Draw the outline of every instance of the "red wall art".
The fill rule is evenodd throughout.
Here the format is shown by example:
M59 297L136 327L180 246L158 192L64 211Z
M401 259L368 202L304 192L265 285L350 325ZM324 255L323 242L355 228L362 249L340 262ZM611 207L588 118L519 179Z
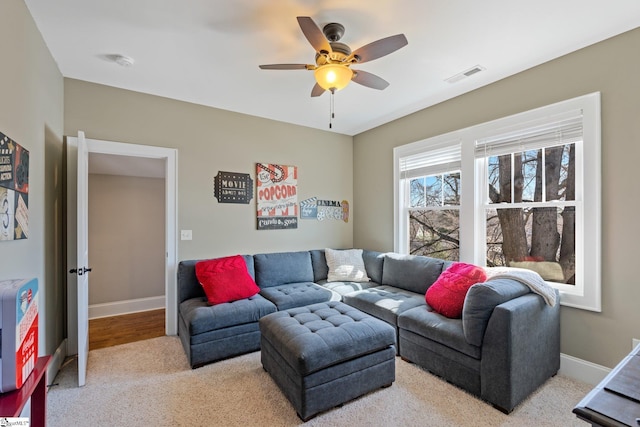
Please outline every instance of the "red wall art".
M262 163L256 163L257 221L257 230L296 229L298 224L297 183L297 167Z

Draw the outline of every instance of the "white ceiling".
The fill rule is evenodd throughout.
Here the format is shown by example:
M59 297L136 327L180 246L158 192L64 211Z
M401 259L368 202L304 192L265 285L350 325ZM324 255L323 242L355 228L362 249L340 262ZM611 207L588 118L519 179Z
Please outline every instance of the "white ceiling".
M310 94L314 82L313 73L305 70L285 71L259 70L258 64L285 63L314 63L314 51L300 31L295 16L311 16L320 27L329 22L339 22L347 28L342 41L354 49L384 37L404 32L410 44L391 55L360 65L360 69L377 74L391 84L386 90L378 91L353 83L335 95L334 132L353 135L490 83L591 44L640 26L640 0L539 0L533 1L487 0L235 0L25 0L63 76L176 99L329 131L329 94L311 99ZM477 65L487 70L452 84L444 80ZM117 53L131 57L136 61L132 67L120 67L110 58Z

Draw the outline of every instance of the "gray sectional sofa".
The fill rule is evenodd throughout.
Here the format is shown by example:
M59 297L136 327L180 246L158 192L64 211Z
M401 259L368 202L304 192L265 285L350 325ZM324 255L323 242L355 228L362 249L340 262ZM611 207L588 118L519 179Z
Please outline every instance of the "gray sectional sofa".
M259 294L243 300L211 306L207 302L204 292L195 275L196 260L182 261L178 267L178 306L179 335L191 366L195 368L214 361L260 349L259 318L273 312L328 301L341 301L391 324L396 330L396 351L402 359L416 364L492 404L506 414L550 377L556 374L560 365L560 332L559 305L547 306L542 297L531 292L526 285L511 279L494 279L472 286L467 293L461 319L449 319L432 310L425 301L425 293L429 287L451 263L429 257L404 255L364 250L362 257L370 282L328 282L327 278L329 270L323 249L306 251L273 253L243 256L249 272L260 288Z

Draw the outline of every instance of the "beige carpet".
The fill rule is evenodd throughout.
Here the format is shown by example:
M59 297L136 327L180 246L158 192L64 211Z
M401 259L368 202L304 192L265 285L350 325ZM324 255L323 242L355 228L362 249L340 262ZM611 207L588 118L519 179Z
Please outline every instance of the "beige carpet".
M144 341L91 351L89 355L87 385L77 389L76 363L72 361L66 364L54 380L47 397L47 422L49 427L92 426L294 426L302 424L292 407L261 366L259 352L253 353L216 363L194 370L189 367L178 337L161 337ZM318 416L308 422L309 426L550 426L587 426L573 415L571 410L590 389L589 385L560 376L554 377L507 416L478 399L413 365L396 358L396 381L391 387L374 392Z

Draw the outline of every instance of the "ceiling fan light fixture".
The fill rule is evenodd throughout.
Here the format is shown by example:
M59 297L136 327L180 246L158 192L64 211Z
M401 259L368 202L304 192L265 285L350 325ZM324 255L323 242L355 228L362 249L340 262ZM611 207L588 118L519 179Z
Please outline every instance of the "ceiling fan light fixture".
M319 67L314 71L315 78L319 86L326 90L335 91L340 90L347 86L353 77L353 72L348 66L337 64L327 64Z

